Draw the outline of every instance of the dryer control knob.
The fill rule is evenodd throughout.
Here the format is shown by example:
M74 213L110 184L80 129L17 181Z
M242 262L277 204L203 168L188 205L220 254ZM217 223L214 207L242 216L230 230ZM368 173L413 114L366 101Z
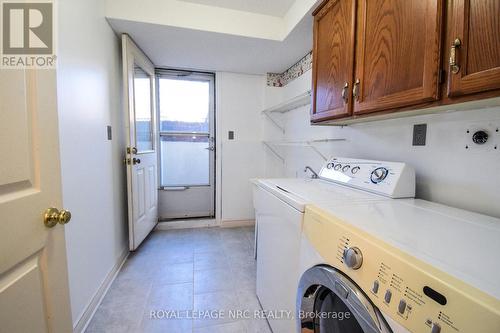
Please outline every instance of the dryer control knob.
M343 257L344 262L347 267L352 269L355 270L359 269L362 265L363 259L362 253L360 249L356 247L351 247L344 250Z

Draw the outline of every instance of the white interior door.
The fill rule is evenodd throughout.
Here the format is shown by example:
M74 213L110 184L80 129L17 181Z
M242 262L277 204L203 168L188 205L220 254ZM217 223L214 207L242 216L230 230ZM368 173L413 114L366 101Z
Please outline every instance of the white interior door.
M61 190L56 93L56 70L0 70L0 156L4 156L0 165L0 332L71 332L72 328L69 298L64 231L64 226L56 224L50 228L45 226L43 218L45 210L50 207L60 208L62 199ZM67 222L68 214L54 214L54 218L60 218L60 222Z
M157 147L157 127L155 105L154 65L148 58L137 46L128 35L124 34L122 38L125 108L127 122L126 127L128 142L125 161L127 172L128 211L129 227L129 244L130 250L135 250L152 230L158 222L158 197L157 193L158 187L158 175L157 166L158 162Z

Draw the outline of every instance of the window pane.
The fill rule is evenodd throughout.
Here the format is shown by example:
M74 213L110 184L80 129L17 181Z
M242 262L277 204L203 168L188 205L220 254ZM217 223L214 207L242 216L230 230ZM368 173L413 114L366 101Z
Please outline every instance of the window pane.
M153 150L152 119L151 90L151 82L152 78L141 68L137 65L134 65L134 99L135 121L136 147L139 152Z
M192 81L188 80L160 78L159 83L160 113L160 131L209 133L209 108L210 98L209 91L210 87L208 81Z
M182 186L205 185L209 185L209 150L205 149L209 147L209 139L207 136L185 135L163 135L160 137L161 157L161 177L163 186Z

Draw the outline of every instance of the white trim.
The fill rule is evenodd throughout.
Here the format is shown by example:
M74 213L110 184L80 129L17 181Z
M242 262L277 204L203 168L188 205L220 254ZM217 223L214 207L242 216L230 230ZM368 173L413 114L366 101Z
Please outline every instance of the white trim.
M220 120L221 108L222 102L221 104L220 92L221 88L220 85L222 73L216 71L215 76L215 135L216 139L215 162L215 197L215 214L216 224L219 225L222 223L222 197L221 193L222 185L222 142L223 134L221 128Z
M226 228L241 227L245 227L254 226L255 224L255 220L251 219L253 220L226 220L221 222L220 227Z
M78 320L74 326L73 331L75 333L80 333L85 331L90 322L103 299L122 267L128 257L129 253L128 248L125 248L123 252L120 256L117 262L106 276L102 283L95 293L87 306Z
M155 229L158 230L170 230L175 229L194 228L211 227L215 227L219 226L217 220L218 219L188 219L186 220L164 221L158 223Z

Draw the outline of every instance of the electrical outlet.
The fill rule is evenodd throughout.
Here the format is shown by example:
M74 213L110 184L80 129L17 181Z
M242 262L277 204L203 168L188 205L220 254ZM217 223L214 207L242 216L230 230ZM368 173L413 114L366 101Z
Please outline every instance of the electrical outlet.
M415 124L413 130L413 146L425 146L426 144L426 140L427 124Z

